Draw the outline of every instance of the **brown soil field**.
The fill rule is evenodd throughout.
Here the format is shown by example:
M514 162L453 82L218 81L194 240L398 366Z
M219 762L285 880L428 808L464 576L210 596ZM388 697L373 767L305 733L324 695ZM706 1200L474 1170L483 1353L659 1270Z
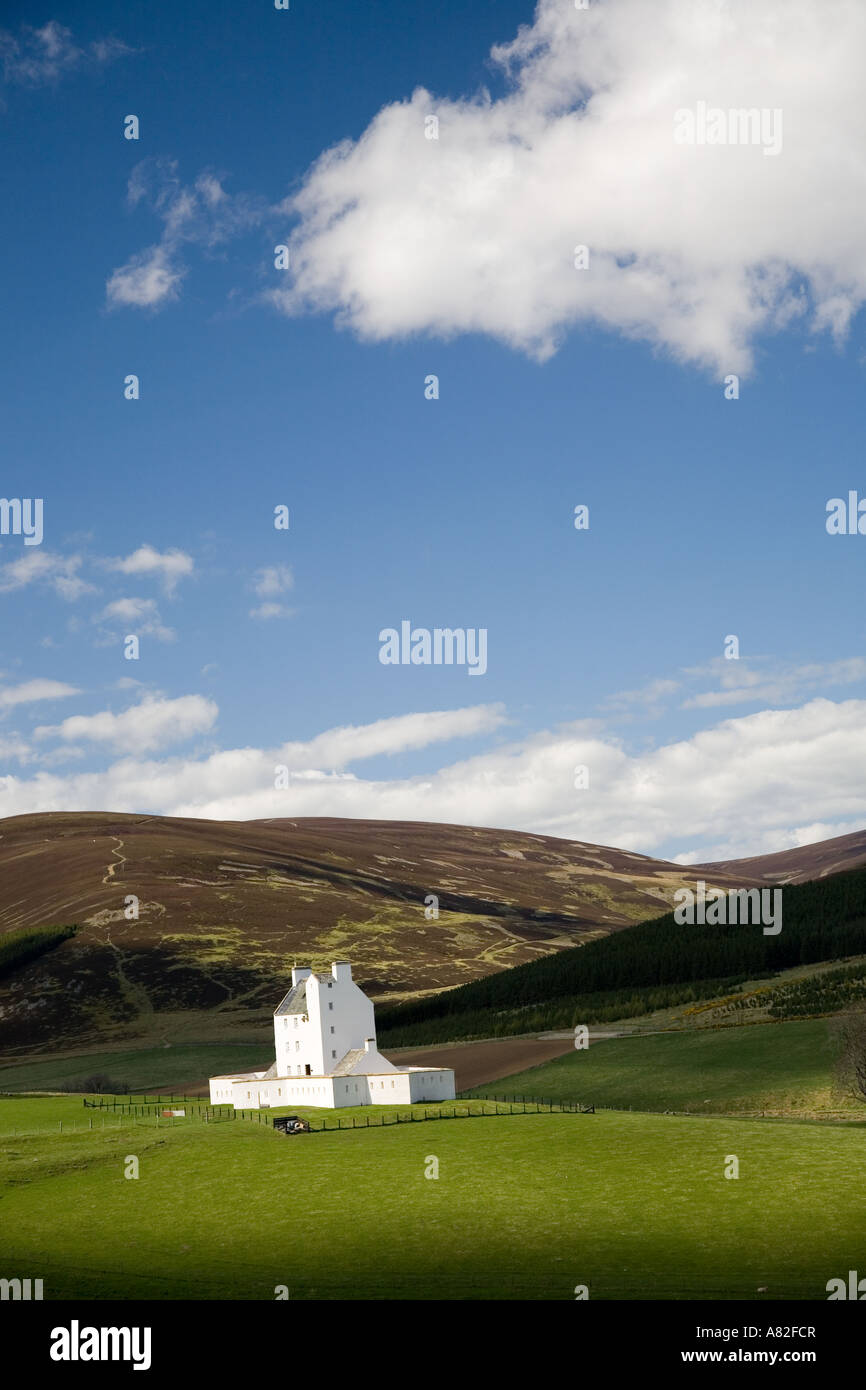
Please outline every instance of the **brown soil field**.
M500 1079L570 1052L574 1044L570 1035L564 1039L509 1038L454 1044L435 1045L424 1048L387 1051L383 1054L397 1066L421 1066L454 1068L457 1091L464 1090ZM208 1096L208 1079L198 1078L190 1083L173 1083L173 1094L191 1096Z
M397 1066L449 1067L454 1069L456 1087L458 1091L489 1083L514 1074L570 1052L574 1046L573 1037L566 1039L537 1039L515 1038L443 1045L383 1053Z

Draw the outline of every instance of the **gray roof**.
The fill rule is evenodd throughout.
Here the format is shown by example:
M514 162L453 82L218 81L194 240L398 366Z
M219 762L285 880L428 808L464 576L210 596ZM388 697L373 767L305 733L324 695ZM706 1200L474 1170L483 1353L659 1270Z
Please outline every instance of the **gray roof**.
M308 1012L306 1000L306 977L291 988L275 1011L275 1016L298 1014L304 1014Z
M331 1075L336 1076L345 1075L350 1073L352 1068L361 1058L365 1056L365 1048L349 1050L332 1070Z

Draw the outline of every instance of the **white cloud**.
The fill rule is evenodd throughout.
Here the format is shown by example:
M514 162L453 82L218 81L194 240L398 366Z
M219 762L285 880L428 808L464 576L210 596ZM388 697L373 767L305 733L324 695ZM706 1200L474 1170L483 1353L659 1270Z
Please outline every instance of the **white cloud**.
M94 617L93 621L111 625L122 625L133 630L133 634L138 636L149 635L160 641L171 642L176 639L176 632L162 623L157 605L154 600L140 597L125 597L113 601Z
M79 740L106 745L115 750L133 755L145 753L185 741L192 736L207 732L214 726L219 709L214 702L201 696L192 695L171 699L148 695L138 704L118 714L105 710L92 715L72 715L57 726L38 726L34 732L38 739L52 738L71 743Z
M293 587L294 580L290 568L283 564L261 568L254 577L254 587L257 594L262 597L270 597L286 592Z
M22 26L17 37L9 31L0 30L0 61L4 80L11 84L38 86L54 82L66 73L87 66L102 66L132 51L122 41L112 38L97 40L83 47L76 43L70 30L55 21L50 21L41 27Z
M528 830L650 853L676 852L682 858L702 860L783 848L814 825L859 829L866 821L866 786L861 775L866 755L866 701L816 699L796 710L770 710L726 721L686 739L635 754L588 724L573 725L500 746L419 776L367 781L345 770L353 760L497 730L505 718L499 706L400 717L351 730L331 730L308 743L267 750L249 747L218 752L206 758L142 761L129 757L102 772L0 779L0 815L53 810L105 809L220 818L336 816L435 821ZM589 767L590 788L576 791L573 773L578 763ZM275 790L275 767L290 768L288 789Z
M270 601L264 602L249 610L250 617L259 620L266 620L291 617L296 610L280 603Z
M111 307L155 307L177 298L184 275L184 269L173 262L170 248L162 245L155 245L131 257L127 262L112 273L107 282L106 289L108 302Z
M264 620L289 617L296 611L285 604L277 601L277 597L292 589L294 584L293 576L289 567L283 564L265 567L257 571L253 579L253 586L255 593L265 601L250 610L250 616L255 619Z
M758 669L752 669L746 660L727 660L720 658L709 667L719 678L719 688L701 692L683 701L681 708L705 709L747 703L777 704L793 702L808 692L866 681L866 659L850 658L828 663L813 663L797 666L768 668L765 663L758 663Z
M37 678L22 683L16 686L0 689L0 708L10 708L20 704L25 704L43 700L50 700L69 697L81 693L79 689L71 685L51 679Z
M132 256L107 279L106 292L109 307L159 308L177 298L186 272L182 259L185 245L192 242L207 252L260 222L265 213L265 204L244 195L230 195L225 192L220 179L211 172L201 173L192 185L183 185L178 177L176 161L150 158L140 162L132 172L128 185L128 202L133 208L144 202L163 221L163 228L159 241Z
M660 713L665 698L674 694L680 687L681 681L665 678L655 678L640 688L616 693L603 701L602 708L608 711L629 712L638 708L649 714Z
M172 593L179 580L192 574L194 567L194 562L191 556L177 548L160 552L152 546L145 543L127 557L113 559L106 562L110 568L128 575L157 575L162 581L167 593Z
M19 735L13 734L7 737L0 738L0 758L8 760L13 759L21 763L31 761L33 756L30 746Z
M284 312L326 311L367 340L481 332L544 359L574 325L594 323L664 348L675 357L724 373L749 371L757 336L799 320L811 330L841 336L866 297L866 167L850 153L866 144L861 55L866 51L866 6L846 0L725 0L608 0L578 11L568 0L541 0L532 23L492 52L493 67L508 79L505 94L448 99L422 90L382 108L361 136L326 151L284 207L301 218L291 240L293 283L269 296ZM683 145L673 140L675 113L703 101L712 107L782 110L781 153L768 158L759 145ZM572 256L578 243L590 247L590 269L575 270ZM439 139L425 139L425 118L439 118Z
M41 550L34 550L0 567L0 592L9 592L23 588L32 583L44 583L50 586L58 596L67 601L73 601L85 594L95 592L95 587L77 576L83 560L80 556L62 556Z

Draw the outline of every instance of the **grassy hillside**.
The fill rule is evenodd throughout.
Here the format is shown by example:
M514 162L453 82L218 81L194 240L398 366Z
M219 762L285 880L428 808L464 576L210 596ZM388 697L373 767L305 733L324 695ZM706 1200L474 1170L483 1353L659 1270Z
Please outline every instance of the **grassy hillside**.
M283 1283L293 1299L573 1299L575 1284L584 1283L597 1298L826 1299L826 1280L857 1266L866 1240L866 1194L851 1176L861 1168L863 1133L846 1128L628 1114L506 1116L281 1138L262 1125L130 1124L120 1129L8 1139L26 1105L38 1116L70 1101L0 1101L2 1222L0 1245L1 1266L45 1279L45 1298L270 1299ZM740 1179L723 1178L727 1154L740 1157ZM139 1179L122 1176L130 1153L139 1157ZM424 1179L431 1154L438 1158L439 1178Z
M620 1108L701 1113L758 1113L798 1115L837 1112L866 1120L866 1105L841 1094L833 1080L834 1049L826 1020L811 1020L621 1038L605 1041L473 1091L475 1095L525 1094L558 1100L581 1101Z
M493 975L454 990L404 1003L380 1013L380 1037L385 1045L398 1046L475 1036L497 1036L627 1018L688 1001L714 997L735 989L737 984L807 962L821 962L859 954L866 950L866 870L860 869L828 878L783 888L783 928L778 935L765 935L760 925L719 926L676 923L673 912L577 948Z
M166 1094L175 1089L179 1094L186 1084L200 1082L203 1077L266 1067L273 1061L273 1045L265 1044L198 1046L101 1052L54 1056L37 1061L0 1066L0 1092L54 1091L95 1074L107 1073L114 1082L126 1084L131 1090Z

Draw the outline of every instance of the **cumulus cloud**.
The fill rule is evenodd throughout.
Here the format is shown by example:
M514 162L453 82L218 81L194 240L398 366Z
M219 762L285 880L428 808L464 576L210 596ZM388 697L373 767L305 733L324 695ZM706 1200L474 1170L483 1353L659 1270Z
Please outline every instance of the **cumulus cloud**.
M41 550L34 550L0 567L0 592L8 592L20 589L34 583L43 583L51 587L58 596L68 601L73 601L85 594L95 592L95 587L77 575L83 561L81 556L62 556Z
M191 556L178 549L171 549L161 553L149 544L145 543L127 557L107 560L109 568L128 575L156 575L161 579L167 593L173 592L179 580L193 574L194 562Z
M811 330L841 337L866 294L866 166L850 157L866 140L860 55L866 50L866 7L851 0L724 0L611 0L580 10L565 0L541 0L532 22L490 54L505 90L448 99L422 89L381 109L357 141L347 140L325 152L284 207L300 219L291 239L293 282L269 296L284 312L326 311L367 340L482 332L544 360L574 325L598 324L720 373L749 371L757 336L799 320ZM674 138L679 111L697 112L702 101L710 108L780 111L779 152L767 158L764 144L682 144ZM574 268L578 244L589 248L589 268ZM438 139L425 139L425 120L438 118Z
M68 72L87 67L101 67L133 50L116 38L102 38L83 46L76 42L71 31L55 21L50 21L39 28L23 25L16 35L6 30L0 30L0 66L5 83L35 87L53 83Z
M139 703L118 714L107 710L91 715L74 715L55 726L38 726L34 732L36 737L42 739L52 738L71 743L81 740L105 745L113 750L135 755L149 752L185 741L192 736L208 732L216 721L219 707L212 701L196 694L167 700L155 695L146 697Z
M506 719L500 706L483 706L463 711L405 716L352 730L331 730L310 742L266 750L250 747L217 752L206 758L145 761L128 757L102 772L60 776L42 771L31 778L0 778L0 814L51 810L102 809L235 819L306 816L335 816L438 821L534 831L693 861L787 848L814 827L831 826L839 833L862 828L866 815L866 794L861 771L866 755L866 701L816 699L794 710L768 710L720 723L689 738L635 753L585 722L504 744L422 775L367 780L346 769L358 758L422 747L431 741L497 731ZM589 788L574 789L576 766L589 768ZM277 767L288 769L285 788L274 785Z

